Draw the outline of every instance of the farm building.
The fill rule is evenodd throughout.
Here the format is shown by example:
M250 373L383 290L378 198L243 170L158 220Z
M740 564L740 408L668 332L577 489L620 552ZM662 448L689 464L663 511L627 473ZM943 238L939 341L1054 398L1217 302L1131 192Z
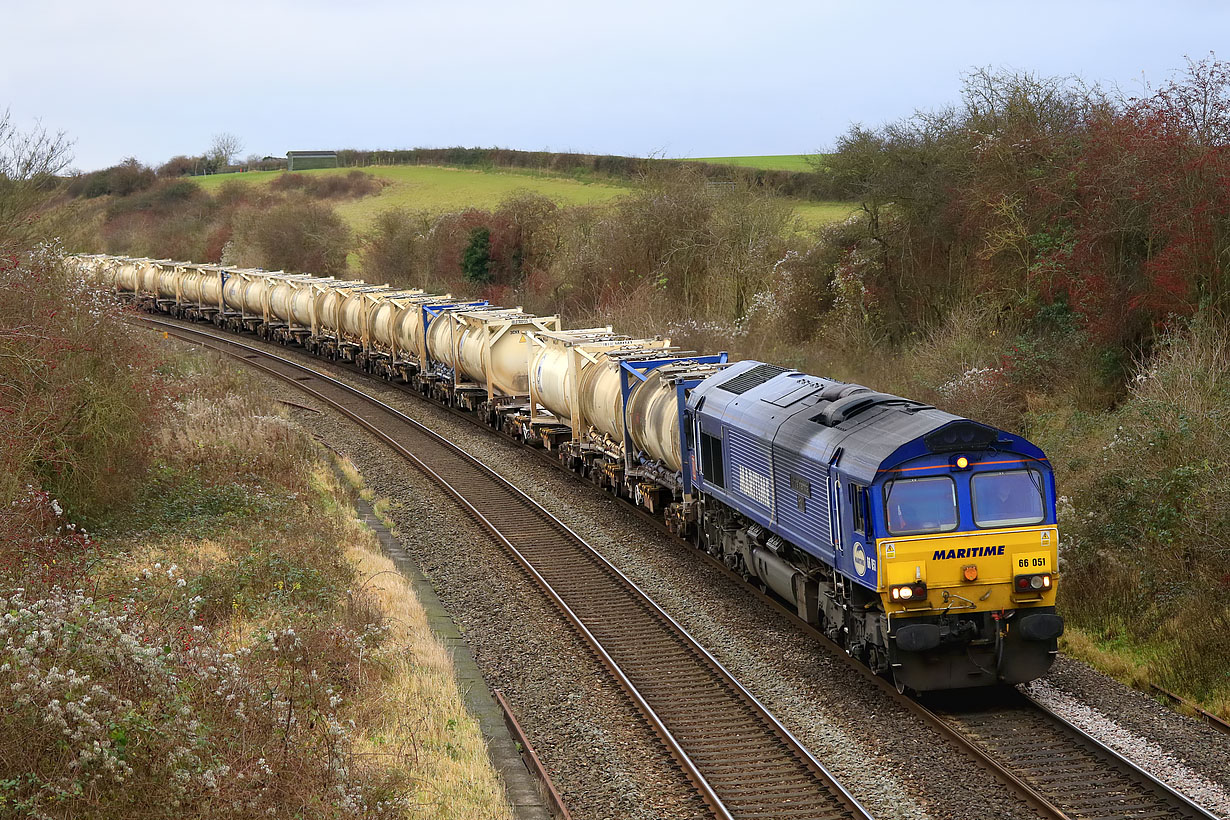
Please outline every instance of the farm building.
M336 151L288 151L287 155L288 171L305 170L321 168L333 168L338 167L338 159Z

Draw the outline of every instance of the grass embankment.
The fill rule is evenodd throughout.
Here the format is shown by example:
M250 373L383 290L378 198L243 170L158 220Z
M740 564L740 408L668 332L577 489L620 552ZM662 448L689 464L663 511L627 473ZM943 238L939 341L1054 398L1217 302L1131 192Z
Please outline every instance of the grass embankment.
M842 222L858 211L858 206L854 203L835 201L823 202L800 202L794 206L795 213L801 221L805 228L814 230L830 224Z
M30 417L5 414L5 462L27 488L0 512L0 777L0 815L52 818L193 817L379 817L508 818L509 810L477 726L464 709L447 653L434 639L412 592L355 517L351 493L324 460L321 449L241 376L210 356L162 353L147 332L123 326L105 300L53 311L23 308L31 339L68 339L45 350L17 335L8 350L27 366L26 381L0 379L4 400L16 389L37 409ZM96 354L87 385L109 358L144 381L125 396L62 393L55 358L110 332L116 336ZM99 419L115 440L75 441L66 419ZM102 461L103 484L65 482L64 472L88 474L94 458ZM70 440L44 447L46 409ZM132 404L143 424L139 430L104 423L127 418ZM47 470L46 452L61 453L59 473ZM53 270L32 266L23 276L56 278Z

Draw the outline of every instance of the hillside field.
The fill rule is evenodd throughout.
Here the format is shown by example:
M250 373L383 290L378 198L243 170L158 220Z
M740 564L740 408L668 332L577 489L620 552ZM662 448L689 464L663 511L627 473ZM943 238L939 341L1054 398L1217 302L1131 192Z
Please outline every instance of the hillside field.
M801 154L793 155L737 156L688 158L688 161L727 165L766 170L775 170L797 172L811 172L815 170L812 163L818 158L824 156L819 154Z
M338 201L333 206L352 228L361 231L370 225L378 213L394 208L443 213L471 208L494 210L507 195L520 190L527 190L566 205L600 204L630 192L632 188L614 179L602 182L584 182L570 177L534 171L476 170L438 166L396 165L358 168L390 183L377 195ZM806 226L817 227L846 218L853 210L853 204L841 202L814 202L795 201L796 211ZM232 180L255 185L267 185L281 170L191 177L193 181L210 193L215 193L225 183ZM355 168L336 168L295 172L314 175L347 174Z
M441 213L472 208L493 209L508 195L519 190L528 190L564 204L577 205L605 202L627 192L627 188L613 184L580 182L571 178L534 173L515 173L499 171L472 170L432 166L403 165L399 166L377 166L359 169L388 181L388 185L377 195L338 202L334 208L353 228L361 230L367 227L378 213L393 208L403 208ZM280 171L210 175L191 178L212 194L230 179L251 184L267 185ZM338 168L295 172L314 175L347 174L355 168Z

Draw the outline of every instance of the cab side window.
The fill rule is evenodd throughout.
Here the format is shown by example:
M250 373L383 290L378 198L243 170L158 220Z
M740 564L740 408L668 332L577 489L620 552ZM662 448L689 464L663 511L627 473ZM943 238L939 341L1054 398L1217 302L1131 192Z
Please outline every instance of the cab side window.
M855 533L867 535L867 490L852 483L848 487L849 491L847 495L850 500L852 528Z
M722 446L722 440L718 437L712 436L701 429L700 434L700 441L701 471L706 482L720 488L724 488L724 478Z

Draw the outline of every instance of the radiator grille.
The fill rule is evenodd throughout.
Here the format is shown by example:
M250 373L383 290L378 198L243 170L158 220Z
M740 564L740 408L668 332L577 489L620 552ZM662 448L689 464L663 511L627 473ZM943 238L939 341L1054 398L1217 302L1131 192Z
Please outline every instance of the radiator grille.
M742 394L756 386L763 384L781 373L787 372L785 368L770 364L760 364L724 382L715 385L716 388L734 394Z

